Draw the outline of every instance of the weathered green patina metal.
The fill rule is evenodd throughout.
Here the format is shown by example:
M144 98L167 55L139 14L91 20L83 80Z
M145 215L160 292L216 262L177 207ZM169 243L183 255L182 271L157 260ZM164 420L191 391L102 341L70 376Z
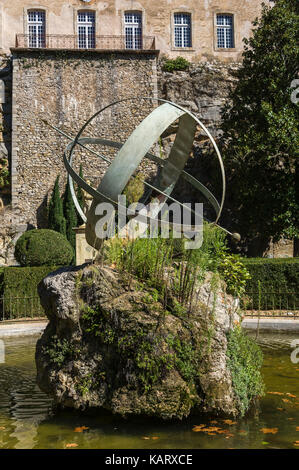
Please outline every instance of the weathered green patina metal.
M71 141L64 154L64 164L69 175L69 179L74 202L79 213L86 224L86 240L92 246L99 249L103 240L96 237L95 226L101 216L96 215L95 207L101 202L108 202L117 207L119 194L121 194L143 158L149 159L157 164L161 169L156 182L153 186L148 181L143 181L145 186L160 193L160 203L164 203L168 199L184 206L184 205L172 197L171 194L180 176L191 184L204 195L214 208L217 217L213 223L217 224L223 208L226 188L224 167L220 152L214 139L208 130L200 120L187 110L176 104L165 100L152 98L127 98L110 104L97 112L85 123L74 139L65 134ZM100 138L81 137L87 126L100 114L107 109L125 101L146 100L157 101L161 104L152 111L139 125L133 132L124 144ZM198 124L206 134L214 147L219 162L222 178L222 196L219 204L212 193L199 181L183 170L189 157ZM77 145L86 149L110 164L97 189L93 188L82 179L75 171L72 166L74 151ZM177 120L179 120L178 129L174 143L167 159L163 159L149 152L152 147L159 139L162 134ZM77 200L73 185L73 180L94 198L88 213L84 214ZM112 162L106 157L91 149L88 144L107 146L118 149L118 153ZM149 214L145 217L146 221L159 214ZM232 234L225 229L222 229L237 239L239 234Z

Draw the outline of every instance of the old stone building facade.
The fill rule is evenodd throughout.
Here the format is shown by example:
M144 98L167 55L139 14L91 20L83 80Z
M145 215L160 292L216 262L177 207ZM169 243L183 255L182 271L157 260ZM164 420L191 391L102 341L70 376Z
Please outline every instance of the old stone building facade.
M237 61L242 53L242 39L250 35L252 21L260 14L262 0L139 0L33 0L0 0L0 50L7 53L11 47L87 48L108 49L128 48L133 49L157 49L170 56L182 54L191 61L212 59Z
M58 173L62 190L66 179L62 158L68 139L48 127L45 120L74 136L86 119L97 110L115 100L133 96L150 96L174 100L197 114L216 136L220 120L220 110L226 99L229 86L233 83L232 71L238 66L242 51L242 37L250 35L251 22L259 13L262 1L256 0L144 0L138 2L131 0L89 0L31 0L27 2L23 0L0 0L0 158L9 160L10 185L0 188L0 266L13 263L14 242L27 228L47 226L46 212L49 196ZM100 135L123 142L149 110L150 106L141 109L123 106L103 116L88 132L92 135ZM84 176L96 186L107 165L95 157L81 153L76 160L77 169L80 162L84 164ZM181 56L193 63L188 71L169 74L161 69L161 60L165 57ZM155 171L149 166L146 171Z

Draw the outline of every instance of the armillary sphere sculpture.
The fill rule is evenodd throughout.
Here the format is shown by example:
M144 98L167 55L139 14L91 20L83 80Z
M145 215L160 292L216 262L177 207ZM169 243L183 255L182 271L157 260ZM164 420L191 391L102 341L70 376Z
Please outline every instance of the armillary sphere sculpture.
M143 184L151 189L147 198L153 190L159 193L162 204L168 199L183 206L183 204L170 196L180 176L190 183L205 196L215 210L216 217L213 223L217 225L222 211L225 197L226 185L224 167L220 152L214 139L203 123L195 116L187 110L172 102L157 98L128 98L116 101L96 112L83 126L74 139L53 126L52 127L71 140L64 153L64 164L69 175L69 179L72 195L76 208L86 225L86 241L94 248L99 249L103 241L96 236L95 229L96 223L103 216L95 215L95 208L101 202L111 202L117 209L118 197L122 193L128 182L144 157L158 165L160 169L154 185L143 180ZM144 100L155 101L160 103L136 128L124 144L113 141L95 137L80 137L87 126L98 116L107 109L120 103L134 100L139 101ZM197 126L198 124L210 140L215 150L219 162L222 178L222 196L219 203L209 189L188 173L184 169L192 148ZM86 183L75 171L72 166L74 151L77 145L91 152L110 164L97 189ZM179 120L178 129L174 143L167 159L163 159L149 152L153 145L158 142L161 135L177 120ZM83 212L77 199L73 185L73 180L84 190L94 198L86 215ZM99 154L87 145L92 144L111 147L119 150L112 162L104 156ZM220 228L237 240L241 239L238 234L233 234L222 227ZM149 218L158 216L158 213L150 214Z

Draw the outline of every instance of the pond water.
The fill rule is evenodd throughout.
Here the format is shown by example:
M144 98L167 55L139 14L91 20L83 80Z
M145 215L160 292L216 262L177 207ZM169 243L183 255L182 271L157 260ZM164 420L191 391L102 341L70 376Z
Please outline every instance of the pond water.
M34 357L36 337L5 339L6 362L0 365L0 448L35 449L56 449L72 447L87 449L143 449L217 449L267 448L276 449L298 448L299 436L299 365L291 362L291 341L299 336L271 334L259 336L264 353L264 361L263 372L267 393L261 401L259 411L232 424L219 419L196 417L181 422L163 423L152 420L124 420L114 417L107 413L94 412L90 414L68 411L53 412L51 400L41 392L35 382L35 366ZM215 426L225 430L223 434L192 432L193 426L201 424Z

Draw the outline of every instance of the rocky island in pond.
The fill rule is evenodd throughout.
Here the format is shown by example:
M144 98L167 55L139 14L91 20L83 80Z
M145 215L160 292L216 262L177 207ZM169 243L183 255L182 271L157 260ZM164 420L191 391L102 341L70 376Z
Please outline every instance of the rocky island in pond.
M262 359L258 347L242 333L233 297L225 293L225 285L215 274L207 273L203 281L193 286L192 305L188 308L178 301L175 290L169 287L163 296L155 289L129 275L112 268L93 265L61 269L47 276L39 286L39 294L50 323L36 346L37 381L42 390L53 396L57 404L78 409L103 408L122 416L138 415L153 416L163 419L181 419L193 413L206 413L225 416L243 415L262 392L260 369ZM173 272L169 271L167 275L170 281Z

